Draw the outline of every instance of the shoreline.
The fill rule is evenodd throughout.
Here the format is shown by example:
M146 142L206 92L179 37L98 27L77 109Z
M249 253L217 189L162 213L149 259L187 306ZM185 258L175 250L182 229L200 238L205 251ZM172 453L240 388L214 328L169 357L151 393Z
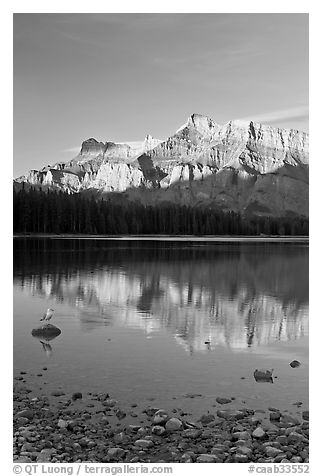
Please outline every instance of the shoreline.
M165 235L103 235L81 234L21 234L13 233L13 239L26 238L30 238L65 239L87 239L137 241L180 241L229 242L305 242L309 242L309 236L275 236L277 235L257 236L231 235Z
M22 371L15 377L14 392L14 442L13 461L21 463L71 463L75 462L106 463L260 463L309 463L309 412L302 407L302 402L293 403L296 413L269 407L265 410L241 406L233 397L227 398L220 397L214 398L214 404L197 418L192 421L190 415L183 406L169 410L164 410L158 406L157 401L153 399L143 407L135 403L124 406L107 393L66 393L61 387L51 392L49 396L40 391L37 396L28 386L28 372ZM203 396L198 394L187 394L185 398L198 398ZM40 377L46 373L47 367L43 367Z

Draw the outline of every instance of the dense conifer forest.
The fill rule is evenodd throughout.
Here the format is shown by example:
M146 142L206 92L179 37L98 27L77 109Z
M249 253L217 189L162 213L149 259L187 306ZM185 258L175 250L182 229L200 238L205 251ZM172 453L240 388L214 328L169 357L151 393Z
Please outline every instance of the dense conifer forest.
M239 213L218 211L218 210L177 205L164 203L153 207L131 202L120 205L115 200L111 201L77 194L69 194L64 192L35 190L31 188L27 191L23 189L18 192L14 191L13 202L13 232L18 233L92 234L155 234L230 235L308 235L308 219L297 217L283 218L261 217L243 217Z

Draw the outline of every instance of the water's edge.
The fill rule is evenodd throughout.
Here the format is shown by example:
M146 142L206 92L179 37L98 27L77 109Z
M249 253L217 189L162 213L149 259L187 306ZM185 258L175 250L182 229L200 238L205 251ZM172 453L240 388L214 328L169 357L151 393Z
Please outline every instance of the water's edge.
M87 239L91 240L94 239L113 240L146 241L188 241L225 242L277 242L275 243L284 242L309 242L309 236L233 236L211 235L195 236L197 235L95 235L73 234L65 234L61 235L51 234L14 234L13 239L29 238L46 239Z

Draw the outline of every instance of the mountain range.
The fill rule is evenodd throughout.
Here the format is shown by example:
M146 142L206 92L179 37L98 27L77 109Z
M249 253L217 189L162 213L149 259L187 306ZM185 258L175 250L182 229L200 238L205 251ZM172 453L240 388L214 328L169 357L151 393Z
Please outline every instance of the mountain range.
M68 162L58 162L38 170L31 170L25 175L14 179L14 190L29 187L60 190L70 193L85 193L113 200L135 201L149 205L164 203L173 203L192 206L207 207L249 215L282 217L289 216L308 216L309 200L309 134L293 129L280 129L254 122L231 121L224 125L220 125L204 115L192 114L183 126L167 139L159 140L147 135L143 142L134 145L111 142L100 142L93 138L84 141L77 156Z

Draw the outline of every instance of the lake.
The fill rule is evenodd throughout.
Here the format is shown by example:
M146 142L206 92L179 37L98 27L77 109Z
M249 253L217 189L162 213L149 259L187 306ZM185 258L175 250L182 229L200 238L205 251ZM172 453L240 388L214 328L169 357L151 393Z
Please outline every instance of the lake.
M289 411L297 411L292 403L300 401L308 408L308 348L309 312L308 243L304 240L289 242L182 240L97 239L15 238L14 243L14 375L27 370L33 393L49 394L52 389L62 387L65 392L107 392L125 405L148 406L152 402L164 408L179 406L197 416L212 406L216 397L234 397L239 405L265 409L272 406ZM31 335L32 329L40 325L39 321L48 307L56 310L51 322L61 329L61 335L49 342L42 342ZM258 383L253 376L254 369L273 369L273 383ZM302 366L292 369L289 364L296 358ZM38 375L44 366L48 368L43 377ZM190 394L201 394L196 398L188 398Z

